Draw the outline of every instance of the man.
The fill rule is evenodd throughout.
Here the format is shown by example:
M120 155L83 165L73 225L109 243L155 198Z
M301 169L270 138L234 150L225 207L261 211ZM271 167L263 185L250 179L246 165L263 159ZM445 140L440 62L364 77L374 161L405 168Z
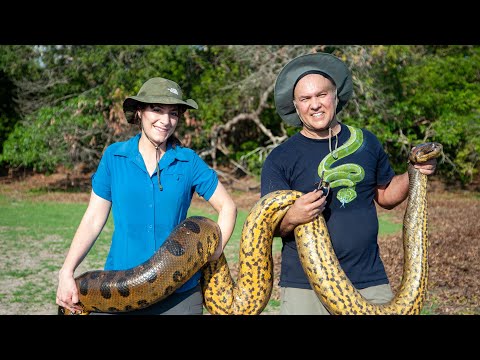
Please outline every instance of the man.
M301 130L271 152L263 165L261 177L261 197L275 190L296 190L304 193L290 208L277 228L276 235L281 236L283 244L280 282L281 292L281 303L280 314L329 314L312 289L300 263L293 231L296 226L310 221L321 214L325 217L334 249L341 266L352 283L366 299L373 303L386 303L394 297L379 252L378 241L378 220L374 200L383 208L392 209L407 198L409 181L407 172L395 176L387 155L377 137L367 130L348 126L340 122L337 115L347 103L353 91L352 77L345 63L333 55L325 53L315 53L298 57L289 62L278 75L275 86L275 101L277 112L288 125L301 126ZM430 175L435 172L436 160L432 159L425 163L415 165L423 174ZM328 184L327 191L319 191L317 184L323 179Z

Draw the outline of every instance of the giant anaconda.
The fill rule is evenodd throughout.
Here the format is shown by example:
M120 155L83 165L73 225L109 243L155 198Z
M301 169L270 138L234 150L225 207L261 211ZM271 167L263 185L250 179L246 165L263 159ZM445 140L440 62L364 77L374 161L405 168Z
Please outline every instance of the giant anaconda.
M209 256L213 254L220 238L220 228L214 221L207 218L198 216L199 217L189 217L177 225L162 245L150 259L135 267L127 270L89 271L82 274L75 279L79 295L79 304L82 308L82 314L87 314L93 311L98 312L126 312L144 308L165 298L187 281L191 276L205 265ZM60 306L57 313L68 315L72 312Z
M198 270L202 268L202 288L205 306L211 314L260 314L268 304L273 286L273 270L272 245L274 230L293 203L301 196L301 191L281 190L265 195L250 210L242 230L239 255L239 271L236 283L233 279L224 254L218 260L207 263L207 259L213 252L219 241L219 228L213 221L202 217L189 217L175 228L166 241L148 261L132 269L121 271L90 271L76 278L81 304L86 314L90 311L110 312L129 311L145 307L168 296ZM341 268L334 252L324 217L320 216L310 222L296 227L295 236L302 265L316 294L332 314L418 314L423 306L428 279L427 196L427 176L422 174L409 163L409 192L403 226L404 262L402 281L399 290L391 301L385 304L373 304L368 302L353 286ZM437 143L426 143L416 147L409 157L410 163L419 163L440 156L443 147ZM59 314L69 312L60 307Z
M392 300L384 304L373 304L367 301L354 287L341 268L330 241L330 237L324 220L321 216L311 223L296 227L295 236L301 263L313 289L317 295L332 314L375 314L396 315L419 314L422 308L427 288L428 272L427 183L427 176L415 169L412 163L421 163L441 155L442 151L442 145L438 143L426 143L417 146L410 154L408 167L409 181L409 190L406 210L403 223L403 237L404 259L402 280L399 289Z
M421 173L413 167L412 163L420 163L442 155L442 146L437 143L420 144L410 153L408 170L409 176L409 192L403 228L404 256L404 265L401 286L393 299L385 304L371 304L354 287L343 271L335 254L324 218L319 215L314 221L295 227L295 236L301 262L314 291L332 314L419 314L425 297L428 273L427 204L427 176ZM247 218L243 228L239 256L239 270L237 284L232 280L228 267L223 258L208 264L202 273L205 281L203 285L205 307L213 314L259 314L267 304L272 290L272 259L271 246L274 229L290 207L302 193L296 191L282 190L267 194L255 204Z

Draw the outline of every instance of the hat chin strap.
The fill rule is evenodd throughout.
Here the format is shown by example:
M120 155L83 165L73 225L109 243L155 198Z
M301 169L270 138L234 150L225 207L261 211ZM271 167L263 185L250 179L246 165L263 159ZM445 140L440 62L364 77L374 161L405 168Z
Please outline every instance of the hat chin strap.
M150 141L157 151L158 151L159 147L161 146L163 142L159 144L158 144L151 139L147 134L143 127L143 123L141 123L141 126L142 132L149 141Z
M335 89L335 105L334 112L335 112L334 116L330 122L328 126L329 130L329 150L332 157L336 160L338 159L338 155L333 154L337 151L338 145L338 133L335 134L336 138L335 146L335 150L333 151L332 152L331 140L333 135L332 133L333 131L331 127L331 123L336 119L337 113L338 98L337 89Z
M158 184L160 191L163 191L163 187L161 183L160 177L161 173L159 166L159 162L160 158L159 153L159 149L161 145L163 142L159 144L156 144L147 134L143 127L143 123L140 118L142 133L151 143L155 148L156 158L156 168L157 172Z
M333 152L332 150L331 141L333 134L332 136L332 131L333 131L329 125L329 151L332 157L336 160L338 159L338 155L335 155L336 150L337 151L338 145L338 134L339 133L335 134L336 140L335 145L335 149Z

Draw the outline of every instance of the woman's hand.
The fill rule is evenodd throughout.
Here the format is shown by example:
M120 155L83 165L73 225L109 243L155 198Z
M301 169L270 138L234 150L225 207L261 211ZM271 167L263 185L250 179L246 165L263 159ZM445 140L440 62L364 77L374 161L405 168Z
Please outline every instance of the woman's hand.
M72 273L66 273L61 270L59 276L59 284L57 290L56 303L61 306L69 310L74 313L82 311L82 308L75 304L79 302L78 296L78 292L75 280Z

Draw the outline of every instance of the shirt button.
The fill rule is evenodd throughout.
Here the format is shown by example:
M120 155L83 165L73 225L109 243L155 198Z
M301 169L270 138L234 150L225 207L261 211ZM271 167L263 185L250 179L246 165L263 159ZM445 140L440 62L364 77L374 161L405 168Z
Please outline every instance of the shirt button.
M152 227L152 225L149 225L150 230Z
M149 204L149 207L152 208L153 204Z

